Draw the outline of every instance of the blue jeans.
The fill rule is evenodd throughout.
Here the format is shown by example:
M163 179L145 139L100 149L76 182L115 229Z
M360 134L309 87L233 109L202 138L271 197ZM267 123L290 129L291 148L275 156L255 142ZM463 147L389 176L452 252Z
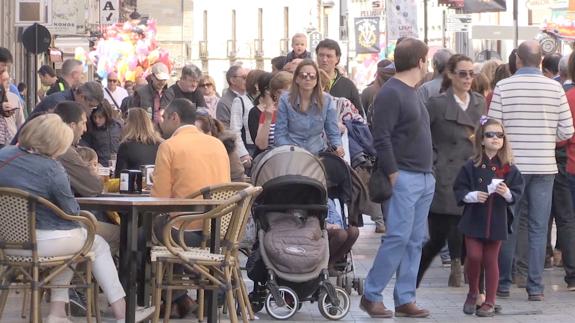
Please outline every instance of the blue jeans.
M516 248L519 258L527 259L528 263L527 276L527 291L529 295L543 294L544 288L542 277L545 259L548 224L551 208L553 185L555 175L524 174L525 189L521 200L516 202L514 209L515 218L513 224L513 233L509 236L508 240L503 242L499 257L499 263L500 277L498 291L509 291L512 281L512 269ZM520 221L527 225L523 231L519 227ZM520 217L526 217L522 222ZM526 212L522 208L527 208Z
M389 205L389 211L386 222L387 230L387 235L382 237L382 241L372 266L365 280L365 296L367 300L374 302L383 302L382 293L394 274L396 274L396 283L394 291L394 301L396 307L415 301L416 282L421 256L423 241L426 234L428 213L433 197L435 185L435 179L431 173L417 173L400 170Z

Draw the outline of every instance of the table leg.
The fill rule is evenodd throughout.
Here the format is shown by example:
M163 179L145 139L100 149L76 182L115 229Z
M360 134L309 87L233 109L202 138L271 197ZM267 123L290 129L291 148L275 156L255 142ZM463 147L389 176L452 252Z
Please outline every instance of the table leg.
M140 262L138 268L145 270L139 282L138 293L138 305L143 306L149 306L150 302L151 288L152 278L151 269L151 265L149 259L149 251L151 247L151 238L153 218L148 214L146 214L141 218L143 233L145 241L144 245L143 250L140 250L141 255Z
M207 308L207 323L214 323L219 322L217 318L218 314L217 291L211 290L206 290ZM220 222L219 218L214 218L216 219L211 219L210 247L211 252L214 253L219 249L220 241ZM236 309L228 309L228 311L234 310ZM212 271L211 274L215 274Z
M134 207L130 210L130 214L127 218L127 240L128 257L127 261L129 261L127 271L128 276L127 281L128 288L125 290L126 294L126 314L125 323L134 323L136 306L137 290L136 284L137 280L137 266L138 236L138 209Z

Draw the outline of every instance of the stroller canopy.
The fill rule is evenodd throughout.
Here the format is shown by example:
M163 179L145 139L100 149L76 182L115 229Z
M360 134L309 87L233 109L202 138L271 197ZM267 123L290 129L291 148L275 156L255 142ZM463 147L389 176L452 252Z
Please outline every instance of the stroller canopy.
M252 184L263 187L263 193L259 196L258 200L274 203L295 203L299 204L303 203L326 204L327 200L326 175L322 164L317 157L306 150L295 146L280 146L261 154L255 159L252 174Z

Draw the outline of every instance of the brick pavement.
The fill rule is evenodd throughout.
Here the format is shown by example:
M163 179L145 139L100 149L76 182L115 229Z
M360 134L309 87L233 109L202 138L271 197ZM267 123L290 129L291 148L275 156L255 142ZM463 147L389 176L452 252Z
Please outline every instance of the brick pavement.
M390 322L434 322L443 323L452 322L456 323L475 322L483 320L493 323L524 323L532 322L571 323L575 322L575 292L567 292L563 277L563 271L560 267L545 271L545 302L528 302L526 291L514 288L509 299L499 299L498 303L503 306L503 312L508 314L485 319L469 316L462 313L462 305L467 291L466 287L456 288L447 287L449 269L441 266L440 262L436 261L426 275L418 292L418 304L430 310L432 315L426 319L393 318L384 320ZM379 234L373 233L374 226L369 224L362 229L360 237L354 248L357 275L364 278L371 265L373 257L379 245ZM313 304L307 303L290 321L299 323L325 321L317 309L317 303ZM4 314L0 322L27 322L19 318L21 299L20 295L11 294ZM350 312L341 322L378 322L382 319L372 319L365 313L358 308L360 298L355 292L352 296L352 304ZM393 281L384 293L384 301L388 307L393 306L392 294ZM263 311L258 314L260 323L276 322ZM536 315L512 315L516 312L537 311L541 313ZM172 320L172 322L198 322L193 316L183 320ZM226 315L221 315L221 322L228 322ZM84 319L74 318L74 322L84 322ZM43 313L47 313L47 307L44 303Z

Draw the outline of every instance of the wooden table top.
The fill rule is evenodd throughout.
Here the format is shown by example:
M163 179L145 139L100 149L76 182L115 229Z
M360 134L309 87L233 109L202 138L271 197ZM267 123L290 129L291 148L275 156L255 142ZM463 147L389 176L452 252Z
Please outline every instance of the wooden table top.
M101 197L88 197L76 198L76 199L80 205L91 205L98 204L96 205L127 206L160 206L164 205L177 206L199 206L203 205L208 206L218 205L225 201L219 200L206 200L196 199L174 198L162 198L143 196L103 196Z

